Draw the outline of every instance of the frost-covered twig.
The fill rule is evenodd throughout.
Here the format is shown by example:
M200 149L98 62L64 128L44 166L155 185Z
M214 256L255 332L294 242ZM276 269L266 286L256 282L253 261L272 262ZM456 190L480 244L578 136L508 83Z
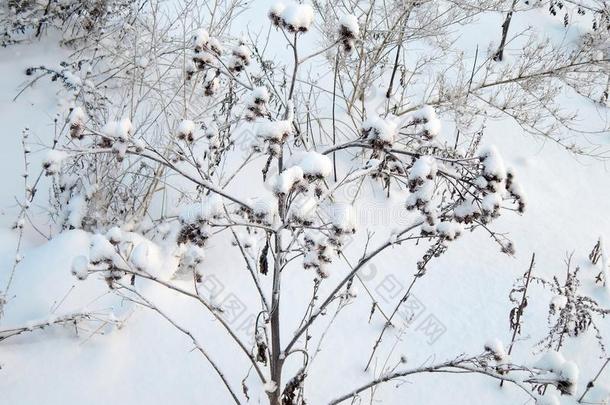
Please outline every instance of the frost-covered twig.
M367 371L370 365L387 329L393 326L392 321L395 316L398 312L400 306L406 302L410 296L411 291L414 285L419 278L416 274L407 288L405 293L395 306L388 320L384 324L383 328L375 342L373 348L365 366L364 371Z
M378 247L370 253L361 259L358 263L336 286L304 325L298 329L284 350L284 352L290 351L294 345L311 324L324 312L326 308L334 299L344 285L350 281L363 266L384 250L393 244L389 241ZM403 230L396 235L401 236L423 224L423 221L418 221Z
M52 326L74 326L78 333L78 327L81 323L89 321L99 322L103 324L110 323L119 323L118 321L114 320L106 314L89 312L81 312L75 313L49 317L47 320L35 322L31 322L24 326L14 327L8 329L0 330L0 342L22 334L38 330L42 330Z
M592 328L595 332L595 337L602 353L606 352L604 341L599 328L596 324L599 318L604 318L610 314L610 309L601 307L595 299L581 292L580 267L572 267L572 255L569 255L566 261L566 278L561 283L556 275L551 281L538 277L532 278L554 294L549 304L548 322L549 328L547 336L538 342L539 346L560 350L564 344L567 337L576 337Z
M528 270L525 275L524 285L519 288L515 287L511 292L510 297L513 302L518 305L512 309L510 313L510 327L513 331L507 354L510 356L516 339L516 335L521 334L522 325L521 320L528 302L527 297L528 288L530 284L532 272L535 264L535 254L533 252ZM517 302L512 296L512 293L516 292L522 290L522 295L521 300ZM503 380L500 384L501 388L503 385Z
M426 373L472 373L485 375L500 380L509 382L515 385L534 399L537 399L523 383L521 379L514 379L507 375L498 373L478 364L481 360L479 356L470 358L459 359L448 361L429 366L423 366L401 371L398 371L383 375L353 390L348 393L344 394L329 402L329 405L335 405L355 397L362 392L366 390L389 381L411 375ZM540 382L536 379L532 378L524 381L534 383ZM544 381L544 384L553 384L552 381Z
M600 376L603 372L606 367L610 362L610 358L609 356L604 362L599 370L593 378L593 379L588 382L585 390L581 396L578 400L579 403L582 403L585 397L591 388L593 388L595 383Z

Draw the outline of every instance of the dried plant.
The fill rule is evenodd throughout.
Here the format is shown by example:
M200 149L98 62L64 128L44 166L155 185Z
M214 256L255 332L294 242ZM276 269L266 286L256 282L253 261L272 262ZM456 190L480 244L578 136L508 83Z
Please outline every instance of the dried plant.
M601 332L595 322L609 314L610 310L600 307L596 300L585 294L580 290L581 284L579 277L580 268L571 265L571 255L566 262L566 276L564 281L560 282L558 277L554 276L551 281L538 277L533 277L534 280L554 294L549 306L548 320L550 329L547 336L537 344L543 347L559 351L564 344L567 337L576 337L592 329L601 351L605 353L605 346Z
M391 248L405 253L417 245L423 252L414 269L413 284L427 274L430 262L450 248L454 241L475 230L488 234L502 253L512 255L515 248L507 236L493 229L495 220L504 213L522 213L528 206L517 176L494 146L480 147L487 118L507 116L532 133L553 140L577 153L592 153L563 139L560 130L574 132L574 112L565 112L555 96L559 85L568 84L584 95L596 96L606 84L609 59L592 57L606 36L587 38L574 49L553 45L526 33L518 35L525 43L518 57L505 66L493 62L493 51L473 62L451 51L453 29L486 13L504 11L500 0L435 2L429 1L394 1L391 10L375 1L365 8L329 2L279 4L269 9L267 32L235 38L230 25L247 4L239 1L216 1L203 18L198 12L206 9L197 1L186 2L176 16L154 1L144 2L127 25L113 19L104 26L104 41L93 31L85 42L69 41L74 53L57 70L42 65L28 69L29 85L47 78L59 84L70 106L55 122L53 142L46 147L42 171L52 181L50 215L58 230L83 229L91 233L90 251L74 260L72 270L75 278L100 277L113 292L154 311L188 339L211 366L235 404L249 398L250 369L273 405L306 403L307 377L328 329L355 296L352 286L362 268ZM243 258L244 278L257 298L256 316L249 343L223 317L223 308L200 291L211 241L220 241L229 230L231 239L225 248ZM387 374L332 401L337 404L385 381L416 373L453 371L479 373L514 384L533 397L532 389L554 385L569 393L575 381L551 370L507 364L500 348L491 346L484 354ZM223 371L224 366L195 336L146 295L140 284L144 282L193 300L212 316L249 368L238 391ZM386 196L404 195L403 205L410 221L382 241L368 233L361 251L349 250L351 240L364 235L355 218L355 201L367 198L363 185ZM565 284L545 283L566 301L551 332L549 347L566 334L579 333L594 325L592 317L608 313L588 298L578 295L577 270L569 273ZM308 303L296 329L286 331L283 278L294 271L311 272L311 294L303 287ZM178 264L170 281L152 274L148 251L153 242L169 244ZM290 52L287 62L271 56L267 44L275 34ZM332 85L307 71L315 61L331 72ZM301 367L289 376L284 365L290 356L303 357ZM514 335L518 333L525 297L511 316ZM424 42L435 51L421 55L408 55L411 46ZM321 43L312 50L303 45L303 36L318 34ZM369 365L393 316L383 316L387 321L368 360ZM320 329L320 319L333 312L327 329ZM255 193L237 185L238 180L258 188ZM394 313L408 299L411 288L395 306ZM440 60L453 71L437 67Z
M130 13L138 9L140 3L123 0L89 0L68 2L59 0L38 1L32 0L7 0L0 8L0 45L5 46L40 37L49 30L56 30L62 32L67 43L75 41L85 42L85 37L91 35L99 35L115 21L125 17Z

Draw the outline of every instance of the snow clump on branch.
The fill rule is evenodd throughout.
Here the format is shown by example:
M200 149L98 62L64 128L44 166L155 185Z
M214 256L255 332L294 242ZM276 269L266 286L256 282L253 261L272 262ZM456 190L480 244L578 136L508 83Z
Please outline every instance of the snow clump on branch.
M288 139L293 133L292 121L290 119L284 120L269 122L271 121L258 122L256 129L256 138L264 143L263 144L267 146L267 150L265 152L273 156L279 155L281 149L280 145ZM258 152L262 151L262 148L259 143L254 143L253 146L254 150Z
M440 133L442 128L442 124L433 107L425 104L423 107L407 115L401 121L401 126L414 126L422 131L417 133L422 136L424 140L430 141L436 138Z
M270 179L270 185L273 192L277 195L287 195L291 192L296 191L304 191L304 176L303 169L298 166L293 166L286 169Z
M45 175L49 176L57 174L60 172L62 163L69 155L65 152L54 149L52 149L47 151L42 163L43 168L45 171Z
M71 272L77 279L82 281L86 279L88 275L89 262L89 258L83 255L79 255L73 259L71 268Z
M267 104L270 98L267 88L263 86L264 87L258 87L253 90L248 97L246 101L246 107L247 111L245 117L247 121L252 121L259 117L264 117L268 115Z
M369 140L373 147L383 147L390 146L395 142L398 132L398 128L396 123L393 119L389 118L384 119L378 116L372 116L365 120L362 125L362 133L365 139Z
M309 151L307 152L295 152L287 161L287 165L294 165L298 166L302 169L305 178L310 181L323 179L331 174L332 170L332 162L327 156L314 151Z
M484 345L484 349L489 352L493 355L495 361L500 363L506 361L508 357L508 355L502 343L499 339L495 338L490 340Z
M554 351L548 351L542 355L540 359L535 363L535 367L545 370L552 374L552 378L557 381L557 388L562 394L571 395L575 394L577 387L579 374L579 370L576 364L571 361L566 361L561 353Z
M247 67L250 63L251 59L251 51L246 47L244 43L240 43L239 45L232 49L232 56L229 62L228 67L230 72L238 73L244 70L246 65Z
M307 32L310 28L313 22L314 16L313 8L308 4L301 4L292 2L287 5L280 3L273 4L270 9L268 15L274 25L278 27L282 27L293 33L302 32Z
M176 131L176 136L179 140L183 140L192 143L194 140L195 124L193 121L184 119L180 122Z
M105 143L110 143L114 152L117 154L117 160L121 162L124 158L127 150L128 142L133 134L133 126L131 120L125 117L118 121L110 121L103 127L101 132L105 138Z
M76 107L72 109L69 115L68 120L70 127L69 131L72 138L81 140L84 136L83 133L85 128L84 124L87 118L86 114L81 107Z
M355 44L355 40L359 38L359 26L357 17L353 15L347 14L341 17L339 21L339 39L344 50L347 54L353 49Z

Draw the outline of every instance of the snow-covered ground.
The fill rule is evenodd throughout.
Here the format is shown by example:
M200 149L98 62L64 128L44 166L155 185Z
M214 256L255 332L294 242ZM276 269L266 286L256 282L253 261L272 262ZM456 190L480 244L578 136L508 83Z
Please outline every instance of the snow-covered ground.
M508 345L512 333L509 328L509 293L516 279L527 271L532 253L537 254L534 274L541 277L564 276L567 256L573 253L573 265L580 265L583 288L605 308L610 308L610 288L595 286L597 272L586 258L599 237L604 237L610 250L610 177L604 161L575 156L559 146L527 134L510 120L489 121L482 144L497 146L508 166L513 166L527 195L527 211L522 215L503 215L495 224L498 231L508 233L516 248L515 256L504 255L485 232L468 233L450 245L447 252L431 264L425 277L414 286L413 296L416 306L409 328L392 328L368 372L362 371L374 342L384 324L378 312L369 320L372 299L364 292L366 287L384 311L390 311L411 281L423 249L394 247L377 256L361 273L358 297L340 313L325 339L310 371L306 391L310 404L322 404L371 379L389 357L390 365L402 354L410 368L445 360L463 353L479 354L488 340L496 338ZM84 328L58 326L32 331L0 342L0 404L187 404L228 404L226 392L207 363L193 348L192 341L154 312L119 298L94 276L79 282L71 273L72 259L89 251L90 234L80 230L66 231L47 241L33 229L26 228L22 261L17 267L4 315L0 319L0 330L52 320L59 316L81 312L103 313L102 321L89 320ZM52 37L31 43L0 49L0 115L3 137L0 159L2 186L0 197L0 287L7 282L15 256L17 232L11 229L17 212L15 198L23 195L21 133L24 127L44 142L52 139L54 115L64 110L64 101L57 97L52 83L38 82L13 101L25 82L24 68L42 63L52 65L68 54ZM479 375L423 374L391 382L378 388L374 399L380 403L449 404L522 404L534 402L516 388ZM216 302L233 302L238 308L228 321L247 339L248 323L257 313L257 298L249 287L242 257L225 251L231 235L215 237L206 254L202 292ZM208 313L196 302L151 284L142 283L150 299L193 333L225 370L230 381L239 382L245 377L249 366ZM375 231L375 241L384 241L398 225L409 221L400 195L386 201L381 191L372 189L356 206L358 227ZM552 294L533 284L521 334L513 350L514 360L531 363L535 344L547 334L546 314ZM282 293L289 305L283 314L295 313L294 318L284 318L285 337L300 324L303 308L308 304L313 273L294 267L284 279ZM578 364L580 371L578 394L604 363L592 332L568 340L562 354ZM502 16L484 21L466 31L460 41L485 49L491 40L481 33L497 36ZM539 19L551 35L564 36L562 23L539 11L515 16L515 31ZM149 255L156 255L153 272L163 279L170 278L169 246L150 247ZM608 116L608 109L584 103L578 106L582 122ZM349 271L343 262L334 264L322 290L322 296ZM250 375L251 403L265 403L265 394ZM255 190L246 172L234 184L233 189ZM263 20L267 10L263 7L251 9L242 19ZM610 343L610 323L607 318L598 323L606 344ZM36 222L45 235L44 208L34 207ZM610 369L598 381L610 388ZM318 326L322 330L332 317L332 308ZM287 369L293 371L301 364L291 357ZM561 397L561 404L575 404L575 398ZM358 241L347 248L357 253L362 243ZM33 154L33 165L40 164L41 154ZM187 289L190 281L174 281ZM570 102L571 94L560 95Z

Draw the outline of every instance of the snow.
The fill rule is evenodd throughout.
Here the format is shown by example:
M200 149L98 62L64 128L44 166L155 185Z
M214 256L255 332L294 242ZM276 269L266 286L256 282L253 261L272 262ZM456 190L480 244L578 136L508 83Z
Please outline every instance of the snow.
M472 197L466 199L461 203L454 208L453 213L456 220L463 221L467 218L469 218L476 214L480 212L479 208Z
M547 351L541 356L535 364L535 367L555 372L560 372L562 365L566 363L566 361L562 354L556 351Z
M459 223L447 221L439 222L436 227L436 231L447 239L449 240L453 240L460 236L463 232L463 226Z
M355 232L356 228L356 213L353 206L351 204L343 203L337 203L332 205L331 210L331 222L334 228L338 230L343 233L351 233Z
M205 253L204 249L198 246L194 245L189 245L187 249L184 253L182 257L183 263L187 266L192 267L196 267L202 262L205 257Z
M432 120L436 118L436 113L433 107L429 105L424 105L422 108L417 111L414 115L418 118L422 120L428 121Z
M591 389L590 389L585 398L586 402L603 405L608 405L610 402L610 389L607 384L598 380Z
M87 117L87 116L83 108L79 107L74 107L70 113L69 116L69 120L70 124L82 124L86 121Z
M485 349L493 354L496 361L503 361L506 359L507 355L506 349L500 340L495 338L488 341L485 345Z
M548 393L543 396L539 396L536 400L536 405L560 405L560 402L556 395L549 393Z
M193 45L195 48L202 49L207 45L210 38L209 35L208 31L202 28L199 29L194 32L193 37Z
M134 248L130 256L129 260L137 270L143 271L147 271L150 265L149 251L149 247L147 242L141 242Z
M275 15L281 16L282 12L284 11L286 7L284 3L282 2L277 2L273 4L272 4L269 10L269 12Z
M291 155L287 162L287 165L293 165L298 166L302 169L304 176L315 179L319 179L327 177L332 173L332 162L327 156L314 151L309 151L307 152L298 152Z
M427 205L433 199L435 188L434 179L437 173L437 163L435 158L430 156L422 156L416 159L409 171L408 177L410 193L406 201L406 207L410 210L417 207L427 214L429 214L431 208ZM460 228L457 224L449 224L441 226L440 230L451 240L461 233Z
M580 372L577 365L572 361L566 361L566 360L561 353L554 351L548 351L542 355L542 356L535 364L536 367L553 372L557 377L558 380L563 382L568 393L575 394L578 384L578 379Z
M496 147L491 145L480 151L479 156L482 162L483 166L483 172L485 177L487 181L493 181L497 183L501 182L506 178L507 172L503 161Z
M474 179L473 184L477 186L480 189L486 189L489 183L483 176L479 176Z
M148 67L150 62L148 58L144 56L142 56L137 59L136 63L138 67L144 69Z
M112 150L117 154L117 160L121 161L123 160L125 156L127 151L128 145L126 142L120 141L119 142L115 142L112 146Z
M425 181L422 185L417 187L407 198L406 205L408 209L412 209L419 205L425 206L431 201L434 195L435 187L433 181Z
M288 120L281 120L279 121L265 121L257 123L256 132L257 137L261 138L268 141L277 142L284 140L292 134L292 122Z
M433 121L438 120L436 112L432 106L428 105L424 105L418 110L411 114L411 118L414 120L424 122L424 123Z
M481 201L481 206L483 211L489 213L494 212L498 210L502 202L501 197L496 193L491 193L484 196Z
M75 257L72 262L71 272L74 276L80 280L84 280L88 277L89 257L82 255Z
M579 374L579 370L577 365L572 361L566 361L561 367L560 373L561 377L562 377L576 385L578 380Z
M80 228L82 225L82 221L84 216L86 212L87 205L84 195L79 194L70 198L70 199L66 208L67 214L66 222L70 227L75 228Z
M304 197L297 201L291 206L290 215L293 218L297 221L302 223L305 222L312 222L315 218L315 210L318 205L318 201L311 197Z
M551 306L556 309L554 310L560 311L565 307L567 303L567 299L566 296L562 295L557 295L553 297L551 301Z
M43 163L42 165L47 175L51 175L59 173L61 169L61 165L64 160L68 157L68 154L62 151L53 149L47 151L43 159Z
M72 138L81 139L83 138L84 127L84 123L87 118L86 114L81 107L74 107L69 114L68 121L70 125L70 134Z
M262 86L253 89L251 93L251 98L252 102L256 104L261 103L267 103L269 100L269 93L266 87Z
M383 119L378 116L371 116L364 121L362 125L362 130L369 140L380 141L382 144L391 145L395 142L398 130L396 122L390 118Z
M277 209L277 200L271 195L264 195L248 199L248 204L252 207L253 213L256 219L264 223L269 224L273 224L276 219L278 214Z
M344 34L350 38L359 38L359 25L357 17L351 14L345 14L339 19L339 23L341 27Z
M204 134L205 137L208 141L209 148L212 149L216 148L220 145L218 130L216 126L212 123L205 129Z
M435 138L440 134L442 125L441 126L441 122L436 115L436 113L432 107L426 104L422 109L415 113L415 117L420 120L424 121L424 130L428 138Z
M255 234L252 234L247 232L238 231L236 234L237 239L244 249L248 250L251 252L258 252L258 241Z
M219 56L223 53L223 49L222 45L218 39L214 37L210 37L208 41L208 47L215 53Z
M217 93L220 87L220 82L219 78L216 74L211 71L208 71L206 77L208 77L212 75L215 75L210 79L207 81L205 89L206 89L205 95L209 96L213 95Z
M258 117L263 117L268 115L267 107L266 105L269 101L269 93L266 87L262 86L253 89L247 97L246 102L246 106L248 110L246 117L246 119L252 121Z
M200 218L207 219L215 218L216 217L223 212L223 201L222 197L217 194L211 194L202 201L201 205Z
M116 129L115 136L120 139L125 140L129 139L132 134L133 128L130 118L125 117L120 120L116 126Z
M400 126L415 124L422 126L424 137L428 140L432 140L441 134L442 124L433 107L428 105L424 105L419 109L407 115L400 120Z
M246 65L250 64L251 52L244 44L241 44L234 48L233 47L232 53L235 58L234 63L242 63Z
M89 256L91 263L96 264L103 261L112 260L115 258L116 254L115 248L108 240L104 235L96 234L91 237Z
M447 333L431 346L414 323L396 350L408 353L410 362L423 361L431 354L437 361L459 353L480 351L481 336L498 336L505 341L510 338L506 317L510 308L506 295L515 278L522 275L532 250L537 252L536 273L547 276L561 272L565 252L587 253L599 233L608 233L610 223L601 202L608 201L608 176L601 164L585 160L585 165L549 143L542 145L505 120L489 123L482 144L495 143L507 165L518 165L521 182L528 195L531 209L520 219L503 220L499 229L515 239L518 255L508 259L488 252L488 236L468 235L460 239L436 263L415 292L429 311L447 327ZM2 393L5 403L33 404L112 403L119 405L133 403L226 403L226 397L204 361L191 350L193 345L156 316L140 309L134 311L122 329L86 340L90 333L79 334L49 330L2 343ZM366 287L374 293L389 275L402 284L409 281L412 258L421 252L417 249L406 251L397 246L374 261L377 273L364 269L365 288L358 300L350 305L337 320L311 370L312 384L321 389L310 390L311 403L327 403L333 394L332 386L344 385L346 390L373 376L361 373L362 365L353 353L368 353L376 335L363 331L370 309ZM75 283L69 269L73 254L88 255L88 235L81 231L68 231L47 244L29 234L23 264L19 266L13 291L19 298L7 307L7 317L22 324L31 319L47 319L50 310ZM389 405L405 397L416 403L444 403L467 404L475 397L481 402L506 405L525 402L529 397L507 385L501 391L494 382L474 376L452 376L442 380L433 374L414 378L398 387L381 386L374 398ZM29 50L22 47L23 56L16 57L13 49L4 49L0 60L3 114L9 118L1 169L7 174L22 166L15 138L24 122L34 127L35 135L44 136L49 133L48 121L37 118L55 115L55 94L50 91L48 104L36 111L29 105L40 100L32 97L10 103L23 76L17 74ZM211 344L215 358L232 363L228 375L238 385L243 377L240 359L227 349L224 336L212 332L217 324L200 316L199 308L156 291L150 295L178 315L181 323L190 327L205 345ZM243 258L217 246L206 252L205 273L218 276L228 292L235 292L253 309L256 303L241 284L231 290L244 273ZM545 331L546 319L536 315L538 300L546 310L551 297L531 293L523 333L515 346L514 355L526 358L534 341ZM58 313L89 305L100 309L111 306L94 298L113 296L94 274L73 289ZM586 335L587 349L567 348L566 354L582 365L578 395L600 364ZM269 219L276 216L277 201L272 195L264 199L250 182L238 179L231 189L245 195L256 195L254 210ZM288 267L282 282L286 284L285 302L299 301L303 288L311 282L312 272L306 277ZM15 195L21 195L21 180L16 185L5 175L2 215L12 222L11 209ZM378 218L370 230L383 240L396 218ZM2 257L13 259L14 234L2 229ZM346 262L324 268L329 286L348 269ZM548 24L548 18L539 18L531 25L562 36L566 31ZM544 396L552 405L574 403L573 399L562 395L561 403L550 388ZM497 20L491 19L476 31L498 33L500 15ZM379 213L379 202L361 198L368 212ZM249 380L253 401L266 399ZM126 302L114 301L113 310L131 311ZM608 296L602 291L589 286L605 304ZM443 139L454 130L447 124L438 136ZM384 310L392 309L379 295L374 295ZM382 324L377 312L370 322L378 326ZM246 168L258 176L261 165ZM38 390L31 390L33 380L42 381ZM598 402L592 390L585 400ZM289 310L282 313L290 330ZM485 189L488 181L482 177L476 180ZM44 49L33 56L39 59L47 54ZM489 38L476 41L484 49ZM472 46L465 53L474 62ZM472 204L464 203L466 212L473 212ZM9 273L3 261L1 274ZM357 240L351 249L362 248ZM74 390L74 381L79 381L79 390ZM321 369L324 377L315 379ZM359 339L345 339L345 334ZM193 285L190 279L182 286ZM377 274L369 280L365 275ZM34 65L47 62L35 60Z
M271 380L264 384L264 390L269 393L271 393L277 390L277 383L272 380Z
M303 268L308 269L313 268L321 278L328 278L330 274L329 265L335 255L334 250L330 248L328 240L308 233L305 237L306 242L310 244L310 248L306 253L303 259Z
M298 185L303 183L304 178L304 174L303 169L298 166L293 166L282 171L282 173L276 175L271 178L269 183L272 189L275 194L282 194L286 195L295 189Z
M250 63L250 58L252 57L252 53L243 43L233 48L232 53L233 57L229 62L229 70L239 72L243 70L244 66L248 66Z
M223 198L216 194L212 194L201 199L201 201L184 207L180 213L180 220L185 223L194 223L200 221L209 221L219 216L223 211Z
M83 82L81 78L74 72L71 71L65 68L62 72L64 76L67 83L72 87L77 88L81 86L82 86Z
M290 31L296 32L309 30L314 20L314 11L310 4L302 4L291 2L282 9L281 6L272 9L272 12L281 9L281 17L283 22Z
M115 245L123 241L124 237L123 233L119 227L115 226L114 226L107 231L105 236L111 243Z
M108 137L123 141L127 141L131 136L133 132L133 126L130 119L125 117L118 121L108 121L102 129L102 133Z
M425 134L429 139L435 138L440 134L442 126L440 120L436 119L431 119L433 120L429 120L424 124L424 128Z
M409 180L413 181L417 181L432 180L436 176L437 170L437 164L435 158L431 156L422 156L417 159L414 163L409 172Z
M176 132L178 139L186 139L190 141L194 140L193 139L193 135L195 130L195 124L193 121L185 119L179 122Z
M547 351L535 364L536 367L542 369L547 370L555 374L556 378L561 384L560 389L562 393L567 393L571 395L575 394L578 387L578 381L580 373L578 366L572 361L566 361L566 360L561 353L554 351Z

